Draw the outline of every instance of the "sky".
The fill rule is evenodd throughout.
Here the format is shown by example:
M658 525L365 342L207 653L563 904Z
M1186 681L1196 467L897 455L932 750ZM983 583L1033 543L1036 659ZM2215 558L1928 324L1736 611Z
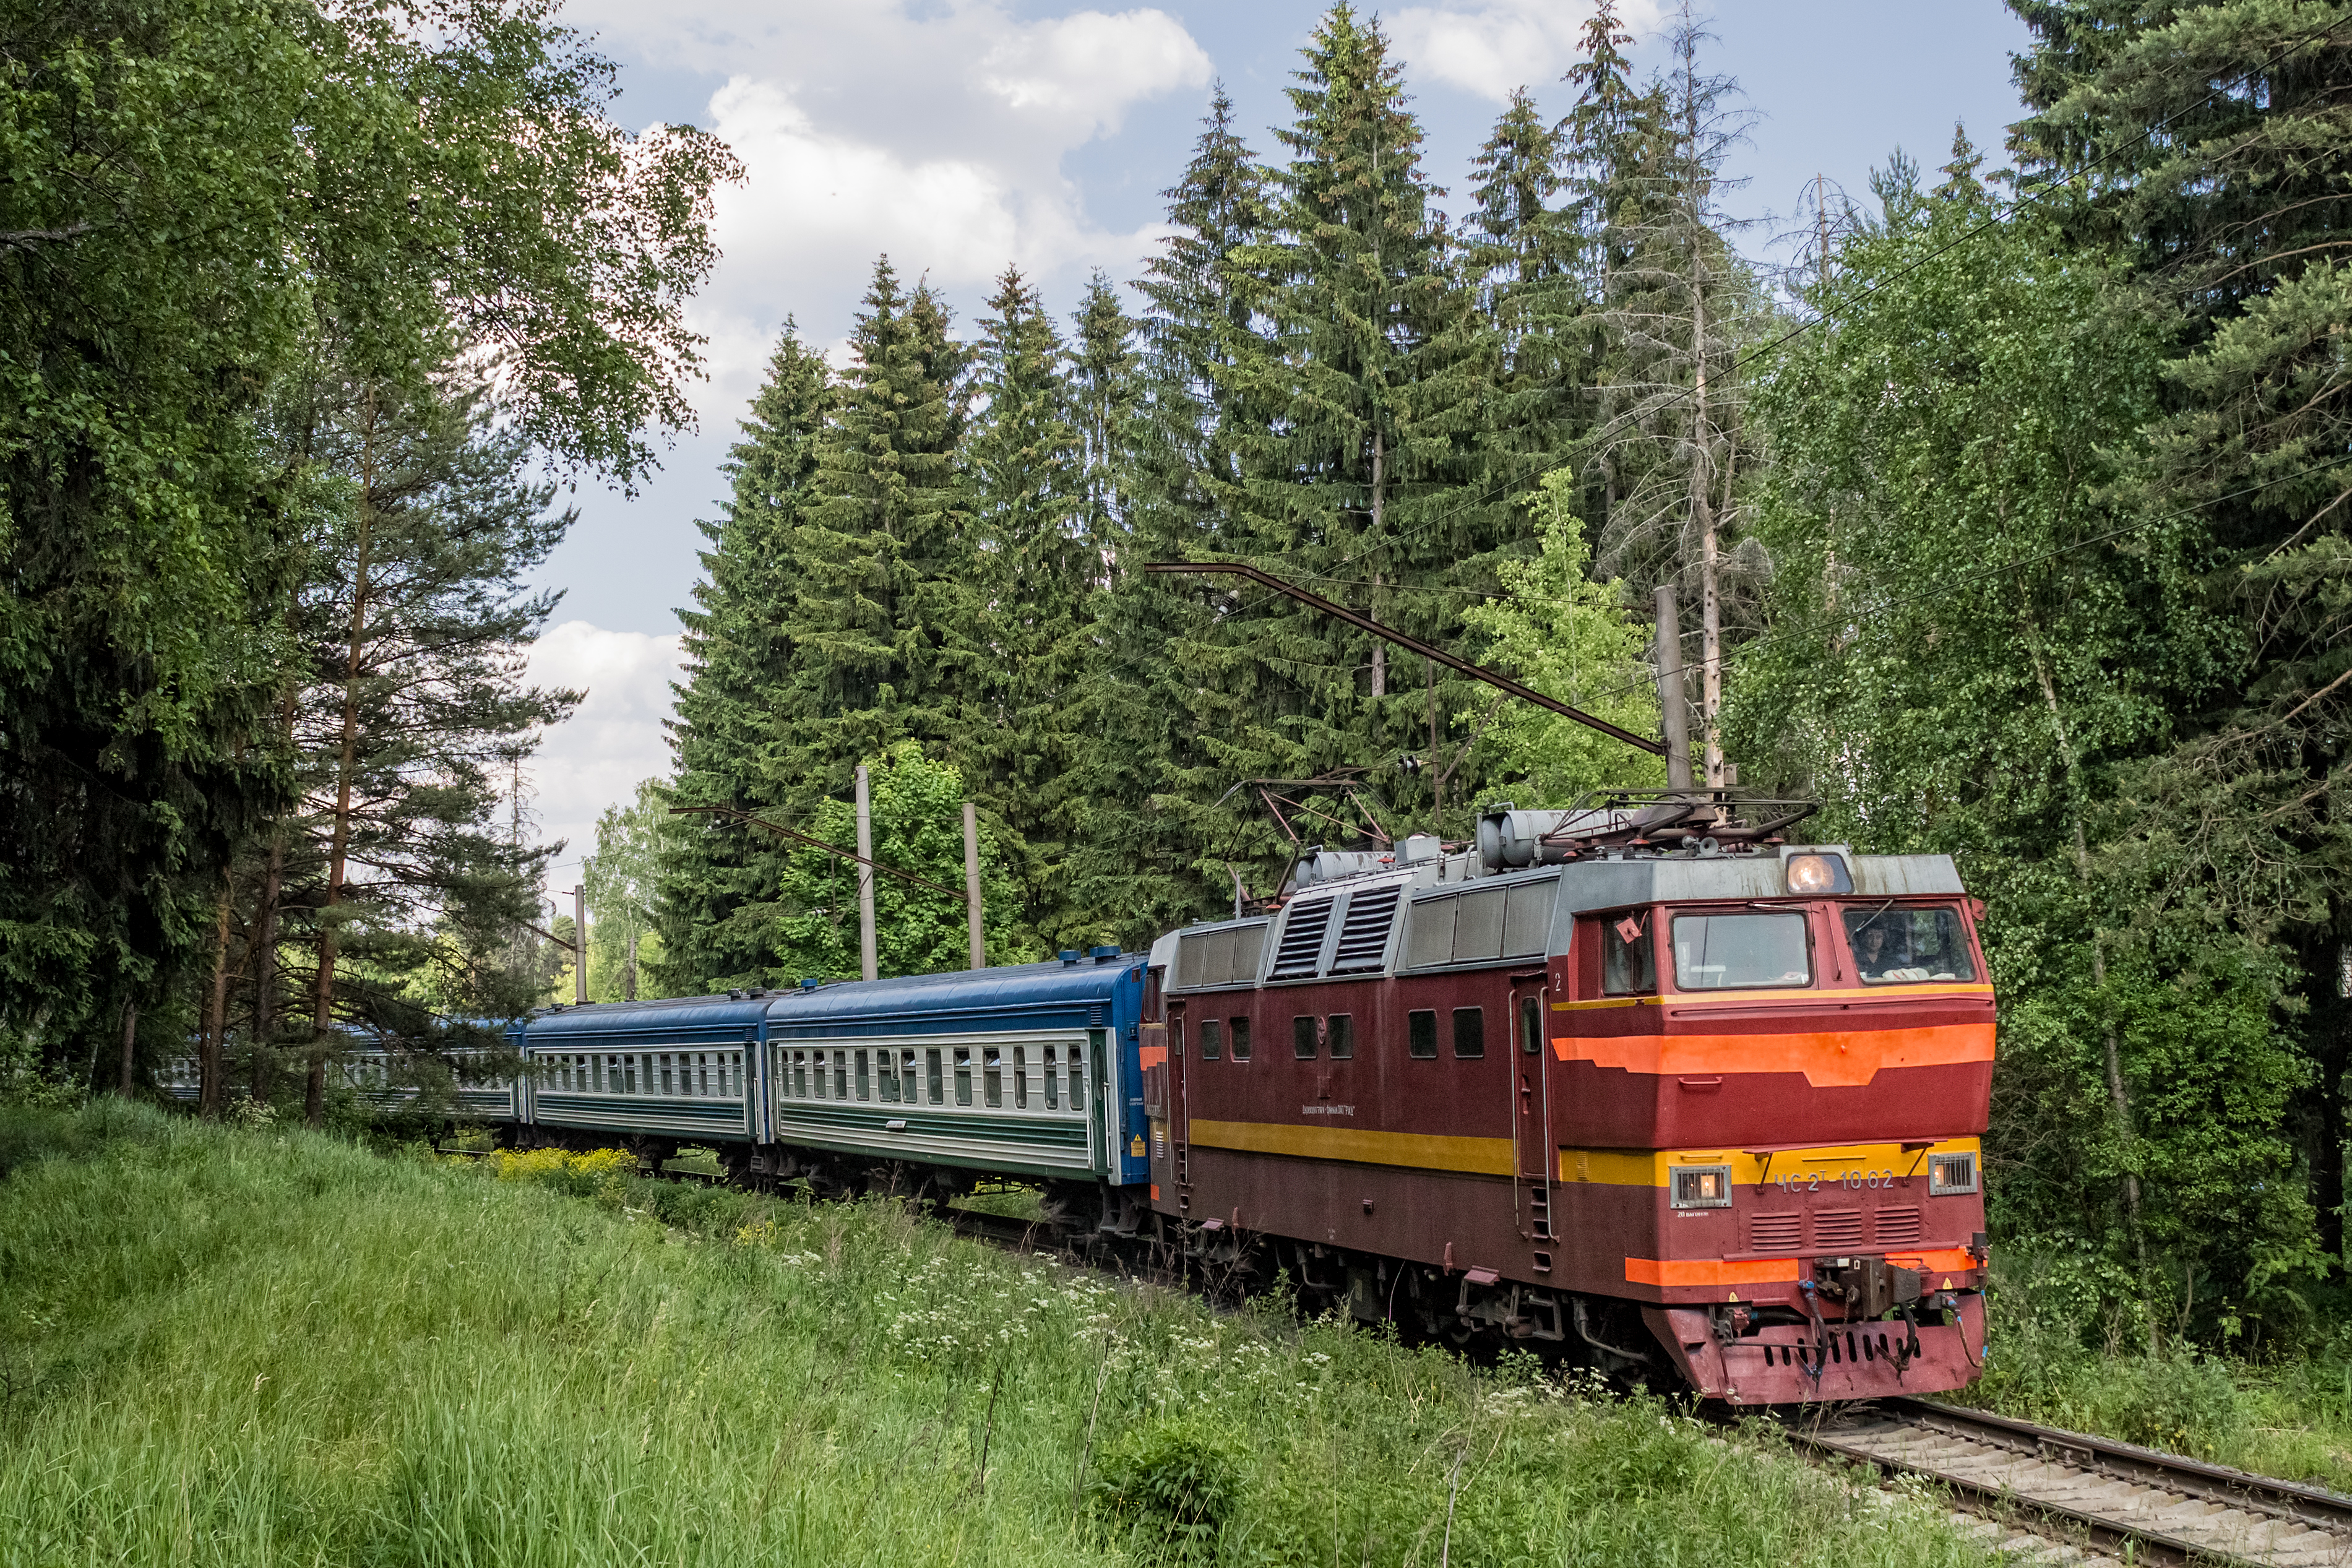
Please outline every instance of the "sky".
M698 521L721 515L727 451L784 321L837 359L877 255L940 289L969 334L994 277L1017 263L1066 320L1095 268L1125 284L1160 236L1161 192L1181 174L1215 80L1234 98L1238 124L1260 155L1272 156L1298 52L1325 8L1322 0L1196 0L1118 10L1034 0L574 0L565 15L621 67L615 116L632 127L682 121L717 132L745 163L747 180L718 195L716 226L724 258L688 318L708 339L709 379L693 389L699 429L677 435L659 472L630 497L585 482L565 499L580 517L541 575L566 596L530 660L536 680L585 689L586 702L544 740L532 804L544 838L569 840L551 869L551 886L571 887L600 811L670 766L662 731L678 656L678 611L700 575ZM2028 37L1998 0L1715 0L1701 68L1737 79L1754 121L1732 163L1726 206L1752 223L1738 241L1750 255L1768 254L1816 180L1866 202L1870 172L1899 146L1930 170L1946 160L1956 120L1994 157L2018 109L2010 60ZM1567 70L1590 0L1441 0L1381 10L1427 133L1424 160L1445 211L1464 212L1471 161L1512 88L1525 85L1551 119L1571 107ZM1664 63L1669 0L1622 0L1638 69Z

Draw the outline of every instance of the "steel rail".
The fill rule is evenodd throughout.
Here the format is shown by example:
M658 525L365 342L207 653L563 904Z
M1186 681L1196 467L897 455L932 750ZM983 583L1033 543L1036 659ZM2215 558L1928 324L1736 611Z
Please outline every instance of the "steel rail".
M1800 1449L1873 1468L1886 1475L1933 1479L1971 1513L2037 1519L2054 1531L2141 1563L2256 1564L2263 1568L2352 1559L2352 1498L2107 1438L1907 1397L1889 1397L1862 1408L1892 1418L1874 1425L1856 1425L1852 1416L1813 1425L1784 1424L1782 1433ZM1922 1435L1960 1447L1922 1453L1908 1434Z

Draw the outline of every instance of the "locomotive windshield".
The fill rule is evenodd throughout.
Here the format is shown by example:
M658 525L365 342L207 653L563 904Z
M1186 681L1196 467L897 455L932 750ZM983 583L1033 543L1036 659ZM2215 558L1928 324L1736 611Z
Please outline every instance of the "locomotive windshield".
M1805 915L1795 912L1676 916L1672 922L1676 985L1685 991L1714 989L1811 985L1811 979Z
M1973 982L1976 978L1972 958L1958 910L1950 906L1893 909L1883 907L1844 910L1843 919L1861 979L1871 984L1931 982Z

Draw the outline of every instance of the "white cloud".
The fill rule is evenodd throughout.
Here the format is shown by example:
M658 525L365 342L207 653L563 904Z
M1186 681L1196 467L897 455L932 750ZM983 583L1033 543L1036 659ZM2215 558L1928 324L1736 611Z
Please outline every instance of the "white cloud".
M1063 295L1094 265L1126 273L1154 244L1160 226L1116 232L1095 224L1061 162L1067 153L1118 129L1134 105L1172 91L1206 88L1212 62L1179 20L1160 9L1093 10L1024 22L1002 0L950 0L921 14L869 0L681 0L656 8L634 0L574 0L568 16L640 59L726 78L709 102L709 125L745 163L745 184L719 194L715 228L725 259L688 316L710 339L710 379L696 394L702 416L723 429L754 390L774 336L788 314L818 342L845 332L877 254L887 251L908 285L923 274L952 291L977 291L1011 262Z
M531 766L542 842L569 841L553 880L568 886L575 878L577 858L593 851L595 819L607 805L629 802L640 779L670 774L671 762L662 724L674 707L669 683L678 676L682 637L609 630L578 620L562 623L543 635L530 651L529 678L535 685L584 689L586 696L569 720L548 731Z
M1407 6L1386 18L1402 56L1412 69L1496 102L1506 101L1514 87L1539 89L1560 78L1576 58L1591 6L1580 0L1487 0L1475 5ZM1628 31L1639 37L1654 31L1660 21L1660 0L1633 0L1620 12Z

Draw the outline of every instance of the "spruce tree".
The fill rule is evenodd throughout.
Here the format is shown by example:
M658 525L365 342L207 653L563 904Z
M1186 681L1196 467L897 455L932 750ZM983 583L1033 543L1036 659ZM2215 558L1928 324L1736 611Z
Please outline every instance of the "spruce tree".
M763 813L782 807L789 796L766 764L787 745L775 721L774 694L793 679L794 645L787 630L800 584L794 555L802 522L814 505L818 437L835 395L827 366L787 322L726 468L733 490L723 520L698 524L713 547L700 554L705 577L693 590L698 607L682 611L686 678L678 686L669 738L676 762L674 803ZM685 817L663 842L656 922L664 952L647 969L648 988L673 994L768 983L778 961L776 921L786 855L776 837L723 817Z
M1125 511L1110 548L1111 581L1098 631L1100 652L1087 680L1089 822L1075 861L1074 891L1085 905L1117 921L1119 941L1136 943L1231 901L1223 818L1207 807L1229 788L1209 740L1246 720L1246 693L1228 690L1217 669L1185 662L1185 639L1197 636L1201 602L1220 602L1215 590L1134 570L1144 561L1208 557L1239 549L1234 530L1247 439L1261 418L1243 387L1238 366L1252 353L1254 284L1235 255L1269 230L1268 176L1233 127L1233 103L1219 85L1182 177L1168 191L1170 231L1136 287L1147 300L1121 460Z
M953 750L965 764L965 775L1022 853L1023 907L1005 912L1010 929L1041 931L1057 948L1071 911L1066 862L1082 830L1080 689L1091 656L1099 559L1090 528L1094 478L1063 345L1036 293L1015 268L1007 268L990 300L976 353L974 390L982 404L960 454L970 510L976 615L971 632L981 649L961 682L964 712Z
M1494 552L1510 531L1507 503L1477 486L1493 437L1487 421L1497 356L1419 162L1422 135L1382 30L1342 3L1325 15L1288 94L1297 118L1279 136L1292 156L1276 178L1276 235L1244 249L1265 328L1239 359L1235 378L1255 406L1235 498L1239 534L1220 542L1401 628L1438 642L1463 643L1462 602L1494 587ZM1423 784L1394 764L1400 753L1441 741L1452 730L1458 694L1416 659L1291 603L1246 593L1193 636L1181 658L1223 666L1219 677L1247 718L1208 741L1213 760L1231 782L1252 776L1373 776L1408 810ZM1225 825L1229 839L1263 859L1281 852L1271 825L1236 814Z
M2118 491L2164 538L2178 519L2192 524L2210 602L2236 606L2238 649L2218 690L2186 684L2176 692L2174 744L2116 780L2117 847L2141 867L2148 896L2128 913L2134 927L2157 932L2187 920L2229 931L2251 974L2283 948L2294 969L2275 980L2275 1016L2303 1051L2308 1075L2294 1115L2326 1267L2343 1270L2352 1061L2352 765L2343 743L2352 627L2342 611L2352 573L2352 529L2346 524L2352 424L2341 346L2352 333L2352 272L2342 260L2352 201L2343 173L2352 146L2340 107L2352 82L2352 37L2342 5L2285 5L2235 0L2130 9L2069 0L2015 0L2036 41L2017 66L2031 116L2012 134L2024 184L2043 189L2073 234L2117 256L2133 270L2146 306L2175 325L2170 406L2149 423ZM2250 1268L2273 1272L2291 1249L2275 1236ZM2252 1065L2263 1043L2250 1037L2231 1057Z
M958 737L957 707L979 656L971 618L977 570L954 454L965 424L967 353L949 337L946 309L925 285L908 295L887 258L879 259L849 342L854 362L842 374L835 406L816 445L815 500L793 528L790 565L796 585L783 624L791 647L787 678L772 690L776 742L763 758L771 792L797 810L847 793L856 762L909 737L943 751Z

